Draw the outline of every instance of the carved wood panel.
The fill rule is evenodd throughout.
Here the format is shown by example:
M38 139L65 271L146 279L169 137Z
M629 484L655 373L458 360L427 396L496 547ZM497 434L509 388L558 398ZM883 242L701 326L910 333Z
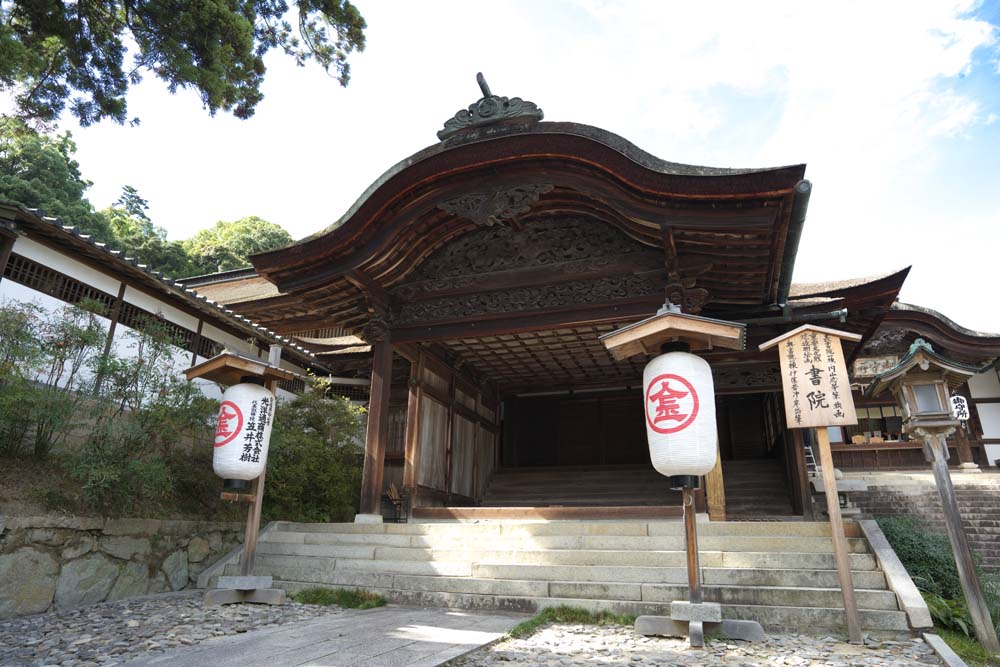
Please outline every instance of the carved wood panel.
M389 290L394 302L393 324L402 325L511 313L535 311L568 306L608 303L664 293L665 279L662 252L633 240L613 225L597 220L577 218L530 220L518 228L494 226L473 230L436 251L412 274L407 282Z

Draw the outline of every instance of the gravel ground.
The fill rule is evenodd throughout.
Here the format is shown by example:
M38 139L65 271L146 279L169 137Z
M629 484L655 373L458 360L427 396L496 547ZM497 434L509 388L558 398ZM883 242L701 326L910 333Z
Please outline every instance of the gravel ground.
M810 637L798 635L770 636L765 642L753 643L733 640L709 639L705 650L688 650L686 640L637 636L630 627L610 626L551 625L528 638L507 640L491 645L448 664L457 667L516 667L520 665L536 667L590 667L611 665L624 667L683 666L689 665L739 667L774 666L805 667L839 667L872 666L899 667L941 665L941 661L921 639L899 642L872 642L863 646L851 645L840 639Z
M308 619L346 613L342 609L289 602L280 606L242 604L202 608L203 590L159 595L0 621L0 665L57 665L71 667L118 665L146 654L258 629Z

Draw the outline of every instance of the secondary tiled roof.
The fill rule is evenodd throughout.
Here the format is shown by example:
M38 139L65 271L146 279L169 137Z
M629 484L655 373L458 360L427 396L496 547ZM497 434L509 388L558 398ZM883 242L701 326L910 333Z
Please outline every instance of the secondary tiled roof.
M227 320L231 326L247 334L281 346L306 360L316 360L316 355L292 339L279 334L226 307L229 302L221 299L216 299L186 286L183 281L174 280L115 249L55 217L46 215L41 209L29 208L14 204L0 202L0 212L16 218L17 222L33 226L38 232L80 249L89 249L90 254L96 259L110 263L109 268L125 273L159 292L185 302L191 307L208 315Z

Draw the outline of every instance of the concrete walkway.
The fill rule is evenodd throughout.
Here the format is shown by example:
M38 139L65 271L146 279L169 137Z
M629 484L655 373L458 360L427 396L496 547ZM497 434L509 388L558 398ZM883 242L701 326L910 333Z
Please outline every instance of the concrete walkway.
M304 665L315 667L434 667L497 639L526 617L522 615L482 614L455 611L388 606L364 611L350 611L332 617L254 631L164 653L151 654L134 660L128 665L169 665L173 667L250 667L254 666L285 667Z

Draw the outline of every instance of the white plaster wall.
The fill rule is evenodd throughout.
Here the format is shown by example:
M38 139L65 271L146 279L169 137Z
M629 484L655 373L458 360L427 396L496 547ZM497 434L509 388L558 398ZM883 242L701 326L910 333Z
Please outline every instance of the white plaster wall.
M199 386L203 394L210 398L217 400L221 400L223 392L221 388L215 383L203 379L197 378L192 381ZM200 356L196 356L196 365L205 362L207 358Z
M257 358L257 352L252 344L246 341L226 333L206 322L203 326L202 332L202 336L216 342L221 344L231 351L247 356Z
M30 239L23 237L19 237L14 241L13 252L33 260L54 270L70 276L82 282L105 292L113 296L117 295L120 288L120 281L108 275L91 268L86 265Z
M0 305L7 302L33 303L40 307L51 317L70 305L49 295L48 295L5 278L0 283ZM75 383L92 381L94 374L87 367L81 367L74 379ZM63 372L64 377L57 382L58 386L65 387L69 379L68 375L70 371L68 367ZM98 321L103 325L106 332L110 321L106 318L98 316ZM36 374L35 380L46 381L49 373Z
M1000 445L994 444L985 444L984 448L989 465L994 466L997 459L1000 459Z
M115 337L112 343L112 347L118 356L128 359L134 359L138 357L138 352L135 335L137 331L120 323L116 327ZM179 375L185 370L191 366L191 352L175 346L171 346L172 350L171 356L174 371Z
M996 398L1000 397L1000 376L996 369L991 369L974 376L968 382L968 384L972 398Z
M153 314L161 316L168 321L191 331L196 331L198 324L197 318L184 312L129 285L125 288L124 301L139 307Z
M983 437L987 439L1000 439L1000 403L991 403L989 404L981 404L977 406L978 413L983 427Z

